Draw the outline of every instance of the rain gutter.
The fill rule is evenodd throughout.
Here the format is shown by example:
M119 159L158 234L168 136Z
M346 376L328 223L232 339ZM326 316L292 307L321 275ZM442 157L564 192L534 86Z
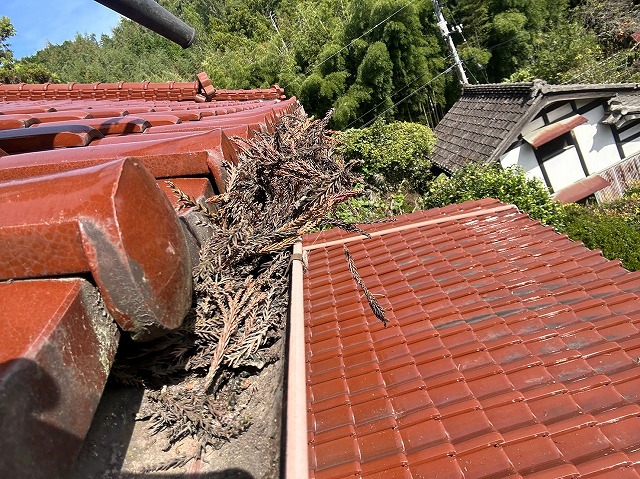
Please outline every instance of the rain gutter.
M307 415L304 316L303 285L303 252L301 239L294 244L291 267L291 280L289 320L289 336L287 386L285 463L285 479L299 479L308 478L309 470L307 436Z

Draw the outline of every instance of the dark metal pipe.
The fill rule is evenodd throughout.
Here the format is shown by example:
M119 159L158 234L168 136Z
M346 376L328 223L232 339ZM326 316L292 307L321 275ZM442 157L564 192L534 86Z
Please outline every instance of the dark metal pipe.
M134 21L159 34L185 48L189 47L195 39L195 29L187 24L165 9L153 0L94 0L99 3Z

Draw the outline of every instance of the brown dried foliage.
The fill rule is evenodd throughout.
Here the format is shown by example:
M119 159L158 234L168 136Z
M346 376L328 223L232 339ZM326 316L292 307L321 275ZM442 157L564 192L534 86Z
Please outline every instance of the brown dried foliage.
M371 309L374 314L384 325L386 328L388 321L386 318L385 311L374 296L369 290L364 282L361 278L357 270L356 264L347 247L344 243L343 248L349 269L354 280L361 289L368 302Z
M242 150L237 165L228 165L227 192L208 199L209 209L195 202L171 185L183 205L197 210L213 234L201 248L199 264L193 270L195 290L194 307L181 328L169 336L128 353L117 363L116 372L123 382L150 387L149 402L140 416L150 419L153 431L167 431L169 445L187 436L198 438L200 452L242 432L249 424L248 416L242 412L246 405L238 403L243 378L277 360L278 340L283 336L288 304L288 270L291 254L290 248L301 235L326 225L349 227L329 217L336 205L360 193L352 188L360 180L342 160L333 156L333 141L324 133L329 117L322 120L310 120L301 110L279 121L274 134L261 134L250 140L235 140Z

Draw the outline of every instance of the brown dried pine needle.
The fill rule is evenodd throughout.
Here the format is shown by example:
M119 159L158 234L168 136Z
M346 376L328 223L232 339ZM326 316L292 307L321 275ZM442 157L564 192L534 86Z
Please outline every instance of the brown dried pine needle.
M353 188L360 180L349 166L333 155L333 141L325 134L329 117L312 121L301 109L279 121L273 134L259 134L250 140L236 140L241 151L237 165L228 164L227 191L207 200L216 207L207 210L171 185L181 203L186 207L197 208L213 234L201 248L199 264L193 270L195 295L193 309L179 330L150 344L138 345L117 362L116 373L126 383L143 385L150 389L146 409L140 413L151 421L153 431L166 431L170 445L187 436L197 438L202 451L242 432L249 424L240 396L239 379L242 375L253 374L278 359L288 304L288 268L291 256L290 247L301 235L328 224L359 230L329 217L337 205L359 194Z
M364 282L361 278L357 270L356 264L347 247L344 243L343 248L349 269L354 280L361 289L368 302L371 309L374 314L383 324L386 328L388 321L385 315L385 311L374 296L368 289Z

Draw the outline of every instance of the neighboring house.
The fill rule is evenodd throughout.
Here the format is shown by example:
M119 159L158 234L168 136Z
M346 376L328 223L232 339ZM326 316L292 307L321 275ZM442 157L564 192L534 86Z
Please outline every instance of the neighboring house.
M451 173L470 161L484 164L499 160L503 167L519 165L526 171L528 176L540 179L559 200L566 202L577 201L595 193L598 200L619 198L630 180L640 180L640 169L637 157L640 150L640 84L549 85L539 80L529 83L466 85L461 98L444 117L435 130L438 141L433 154L433 162L447 172Z

